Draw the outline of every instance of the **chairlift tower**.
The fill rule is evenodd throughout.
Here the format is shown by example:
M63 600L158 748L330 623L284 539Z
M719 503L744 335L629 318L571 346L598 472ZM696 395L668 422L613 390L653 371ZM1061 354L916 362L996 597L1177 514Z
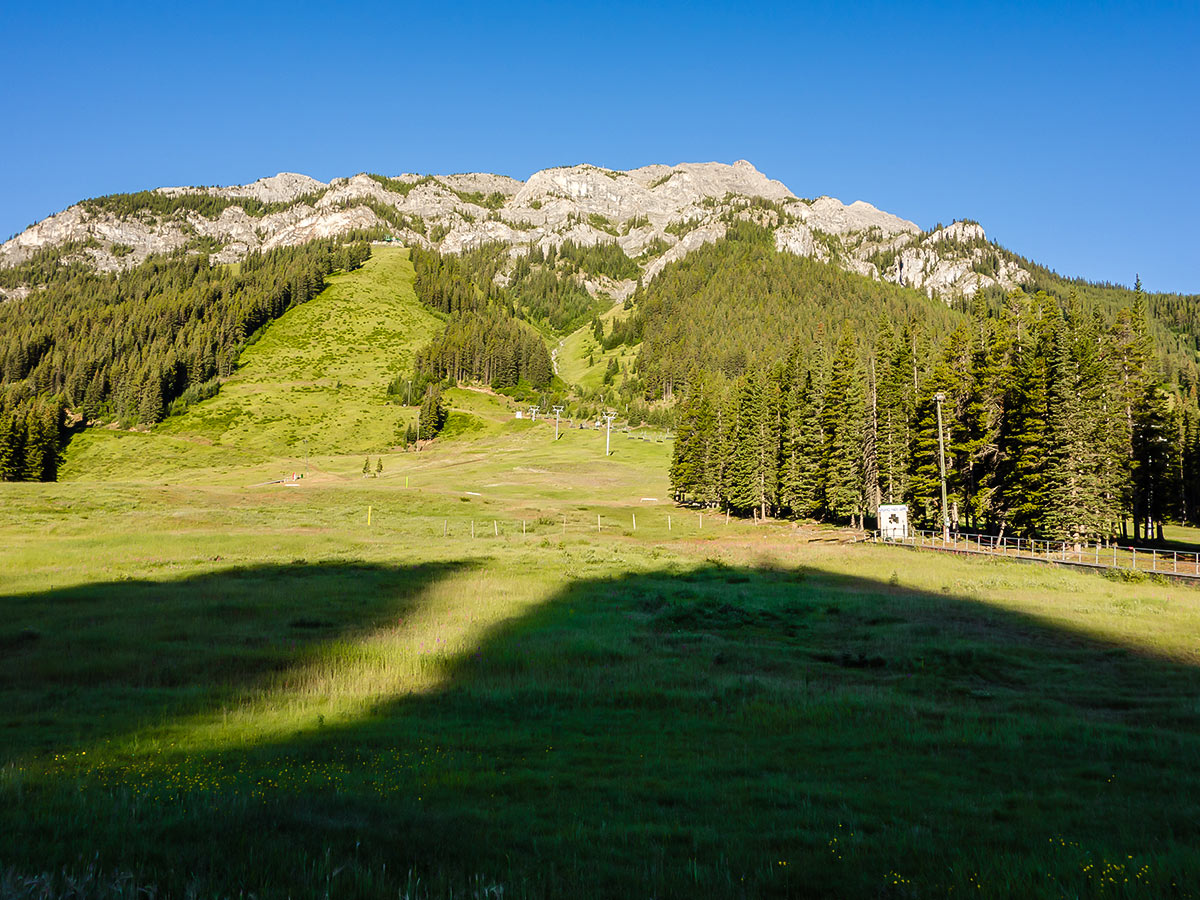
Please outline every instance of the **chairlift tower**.
M607 412L603 414L605 422L606 430L606 456L611 455L610 446L610 440L611 424L617 413Z
M565 407L562 406L554 406L553 411L555 415L555 440L559 440L559 422L560 416Z
M540 406L534 405L530 405L529 409L532 421L536 421L536 415L540 410Z

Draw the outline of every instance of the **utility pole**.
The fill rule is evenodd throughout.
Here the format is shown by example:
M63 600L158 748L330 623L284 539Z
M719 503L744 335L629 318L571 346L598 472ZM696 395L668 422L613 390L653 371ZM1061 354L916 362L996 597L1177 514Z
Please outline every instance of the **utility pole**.
M947 499L945 461L942 416L942 404L946 396L943 392L938 392L935 396L937 407L937 414L941 495L941 499L943 526L943 542L949 542L950 523Z
M559 440L559 418L564 408L563 406L554 406L553 409L555 416L555 440Z
M611 424L616 414L614 413L604 413L604 417L606 425L606 456L611 455L610 448L610 438Z

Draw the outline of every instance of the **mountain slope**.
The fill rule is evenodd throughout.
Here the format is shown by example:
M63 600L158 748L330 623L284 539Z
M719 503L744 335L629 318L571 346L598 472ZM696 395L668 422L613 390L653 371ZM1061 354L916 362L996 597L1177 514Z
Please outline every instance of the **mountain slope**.
M220 188L176 187L89 199L37 224L0 246L0 269L26 261L48 248L70 247L74 257L100 269L128 268L152 254L190 248L213 250L215 262L236 262L252 252L358 230L372 230L410 245L457 253L488 243L507 244L520 253L526 246L557 247L567 240L582 245L613 241L638 262L642 280L651 279L667 264L722 236L730 223L747 218L773 228L778 249L831 262L861 274L919 288L947 299L995 286L1009 290L1028 276L1012 257L993 252L977 223L960 223L925 234L915 224L858 200L847 205L833 198L802 199L743 160L730 165L711 163L648 166L624 172L584 164L535 172L527 182L491 174L386 176L362 174L325 182L286 172L248 185ZM588 280L589 290L623 298L633 291L636 278ZM6 292L18 297L32 285L9 285Z
M224 382L218 395L192 406L144 434L91 429L74 440L62 478L119 477L124 464L135 464L142 474L151 462L163 469L287 459L293 467L307 452L312 455L378 451L397 443L396 434L416 411L384 404L387 382L411 368L413 353L433 335L442 322L417 301L412 291L413 270L405 249L376 246L371 258L356 272L331 276L329 287L314 299L287 312L243 352L236 372Z

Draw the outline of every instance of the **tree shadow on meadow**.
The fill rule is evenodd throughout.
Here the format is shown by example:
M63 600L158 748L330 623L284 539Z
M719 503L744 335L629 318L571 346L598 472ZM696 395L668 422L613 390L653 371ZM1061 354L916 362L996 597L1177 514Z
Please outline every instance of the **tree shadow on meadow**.
M121 580L0 598L0 724L7 738L0 753L0 765L31 751L72 751L214 707L270 682L272 676L312 663L332 644L350 641L414 611L427 589L472 564L464 562L438 562L401 566L295 560L287 564L237 567L175 580Z
M532 613L496 626L468 651L440 660L440 687L424 695L382 701L364 717L269 742L118 765L79 785L27 784L22 817L0 819L12 836L0 858L43 869L96 853L111 866L150 874L168 894L199 882L219 894L377 896L384 892L414 896L568 896L918 896L970 889L974 896L1104 896L1098 872L1127 877L1126 896L1186 896L1200 876L1200 670L948 594L934 594L811 568L733 567L710 562L695 570L576 580Z

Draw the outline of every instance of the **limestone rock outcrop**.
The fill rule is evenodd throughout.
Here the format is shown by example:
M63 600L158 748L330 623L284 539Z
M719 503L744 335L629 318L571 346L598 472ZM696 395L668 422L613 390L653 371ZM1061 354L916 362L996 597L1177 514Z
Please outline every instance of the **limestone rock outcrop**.
M774 229L776 249L830 262L865 275L913 287L941 297L967 296L991 284L1011 288L1029 277L1010 256L988 242L978 223L960 222L924 234L918 226L860 200L847 204L829 196L805 201L743 160L730 164L715 163L652 165L622 172L584 164L536 171L527 181L486 173L428 176L405 174L387 178L361 174L325 182L297 173L280 173L242 186L158 188L166 198L192 194L219 198L219 212L207 215L181 205L164 214L149 208L118 216L102 203L86 201L45 219L0 246L0 266L14 266L45 247L65 247L70 257L107 271L126 268L151 256L215 242L217 262L235 262L254 252L363 229L379 229L408 244L460 253L490 242L508 245L515 256L534 244L544 249L569 240L583 245L612 240L641 265L643 281L652 279L663 267L704 244L722 238L730 222L747 218ZM633 290L634 281L612 283L605 280L587 285L621 299Z

